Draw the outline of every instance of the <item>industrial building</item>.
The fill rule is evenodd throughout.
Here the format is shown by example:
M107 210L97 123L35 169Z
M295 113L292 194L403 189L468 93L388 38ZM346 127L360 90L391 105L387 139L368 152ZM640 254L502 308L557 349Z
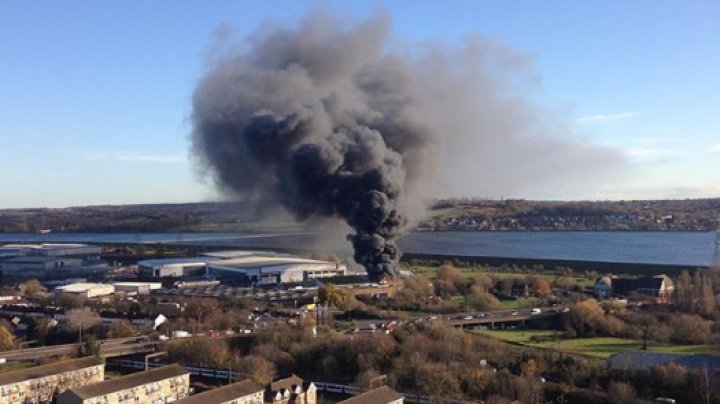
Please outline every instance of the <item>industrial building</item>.
M291 257L274 256L270 257L256 256L227 259L208 263L207 268L209 274L218 278L236 278L245 280L251 284L265 285L285 283L301 282L305 280L343 275L347 272L345 265L333 262Z
M0 403L4 404L17 403L31 403L52 402L55 394L70 388L80 387L104 381L104 360L96 357L87 357L79 359L70 360L8 372L0 374Z
M101 297L111 295L115 293L115 288L112 284L90 283L75 283L66 285L55 287L55 293L79 296L89 298Z
M112 285L115 288L115 292L128 294L141 295L149 294L153 291L160 290L162 287L162 283L158 282L113 282Z
M83 259L79 258L58 256L20 256L4 260L0 265L4 274L15 273L24 271L43 272L54 269L58 269L68 267L78 267L83 265Z
M84 257L99 256L102 249L100 246L95 246L86 244L45 243L41 244L9 244L0 246L0 256L5 256L9 255L16 256L80 256Z
M301 258L285 254L281 254L264 251L221 251L217 252L204 253L202 257L188 258L158 259L139 261L138 266L140 276L144 278L187 277L197 277L225 279L253 285L268 285L301 282L306 280L346 275L347 269L345 265L333 262Z
M204 274L208 261L213 260L206 257L198 257L196 258L178 258L158 259L144 260L137 262L139 274L142 278L164 278L173 277L178 278Z
M50 277L67 277L71 274L77 274L101 272L107 269L107 264L100 261L101 247L84 244L7 244L0 247L0 269L4 275L19 278L37 277L41 278Z
M57 397L57 404L85 404L108 403L123 403L131 401L135 403L169 403L187 397L189 393L189 374L186 369L176 364L108 380L97 384L68 389Z

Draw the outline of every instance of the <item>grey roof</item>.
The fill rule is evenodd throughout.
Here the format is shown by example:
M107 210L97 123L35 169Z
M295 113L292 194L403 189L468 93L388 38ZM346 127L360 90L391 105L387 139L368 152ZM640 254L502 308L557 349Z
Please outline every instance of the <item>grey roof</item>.
M179 376L188 374L187 370L179 364L174 364L155 369L136 373L95 384L68 389L79 398L86 399L101 396L111 393L117 392Z
M245 381L238 382L225 386L213 389L200 393L194 395L178 401L179 403L188 404L200 404L221 403L244 397L249 395L263 392L263 388L259 385L250 380L243 380Z
M67 372L104 364L104 360L96 357L88 357L84 358L63 361L40 366L36 366L20 370L0 374L0 385L6 385L29 380L36 379Z
M683 355L648 352L628 352L611 355L607 360L609 368L618 369L637 370L649 368L655 366L661 366L673 363L688 369L701 369L707 367L713 374L715 370L720 369L720 355L703 354Z
M27 256L23 257L10 258L4 261L6 263L40 263L56 261L60 261L68 258L69 257L55 256Z
M389 403L404 398L404 395L387 386L382 386L368 391L364 393L342 401L338 403L351 404L366 404L364 403L382 404Z

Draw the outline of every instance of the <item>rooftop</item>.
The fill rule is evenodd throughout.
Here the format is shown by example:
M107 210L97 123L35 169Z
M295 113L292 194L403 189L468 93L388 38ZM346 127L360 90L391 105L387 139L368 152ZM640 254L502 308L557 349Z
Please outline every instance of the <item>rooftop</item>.
M225 386L209 390L178 401L179 403L188 404L200 404L219 403L234 400L249 395L263 392L263 388L259 385L250 380L243 380L245 381L238 382Z
M164 266L171 265L194 264L204 264L218 260L208 257L187 257L185 258L168 258L154 259L144 260L138 261L138 265L147 267Z
M294 257L257 256L250 256L246 257L242 257L223 260L213 264L230 267L252 267L261 265L272 266L295 264L330 264L335 265L334 262L316 260Z
M304 380L297 375L293 374L292 376L275 381L270 384L270 391L277 391L281 390L286 389L292 390L296 385L302 387Z
M346 404L354 404L375 403L380 404L392 402L403 398L404 395L387 386L382 386L340 402Z
M188 374L187 370L180 365L175 364L156 369L140 372L94 384L70 389L70 391L80 398L85 399L96 397L133 388L151 383L158 382L163 380Z
M48 364L0 374L0 385L6 385L29 380L81 369L98 365L104 364L104 360L96 357L87 357L85 358L75 359Z
M56 290L67 292L80 292L87 291L93 289L101 289L112 288L114 291L114 286L110 284L94 283L71 283L73 284L64 285L56 287Z

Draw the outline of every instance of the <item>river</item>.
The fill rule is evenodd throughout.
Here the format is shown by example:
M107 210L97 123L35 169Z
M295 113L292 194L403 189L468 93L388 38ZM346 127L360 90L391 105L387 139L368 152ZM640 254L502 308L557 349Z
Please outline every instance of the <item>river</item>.
M708 266L712 262L716 240L714 232L411 232L398 241L403 252L419 254L507 257L515 258L546 259L700 266ZM324 237L318 233L54 233L46 234L0 233L0 242L73 242L96 243L164 243L236 248L291 248L313 250L324 244L318 241ZM332 248L348 245L340 237Z

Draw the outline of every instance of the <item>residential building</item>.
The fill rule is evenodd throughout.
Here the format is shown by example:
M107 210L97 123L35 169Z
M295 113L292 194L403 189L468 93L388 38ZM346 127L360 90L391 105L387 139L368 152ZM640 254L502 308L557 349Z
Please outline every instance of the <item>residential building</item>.
M163 403L172 402L187 397L189 393L189 375L186 369L176 364L108 380L97 384L68 389L57 397L57 404L107 404L136 403Z
M266 389L264 398L265 403L282 404L317 404L317 390L315 386L312 382L306 382L301 378L293 374L291 377L280 379L271 383Z
M180 400L178 403L187 404L263 404L264 390L261 386L250 380L245 380L225 386L205 391Z
M608 276L604 276L597 279L594 286L594 292L596 296L600 299L604 299L608 298L612 296L612 277Z
M85 358L63 361L0 374L0 404L23 403L50 403L57 394L69 388L80 387L101 382L104 378L104 360L96 357L87 357Z
M670 302L674 291L674 285L672 279L662 273L661 275L638 277L639 278L602 277L597 280L594 287L595 294L600 298L606 298L611 296L620 297L629 297L635 295L640 295L650 297L655 303L664 304Z
M339 402L338 404L365 404L369 403L376 404L403 404L404 400L404 396L388 386L379 387L353 397Z

